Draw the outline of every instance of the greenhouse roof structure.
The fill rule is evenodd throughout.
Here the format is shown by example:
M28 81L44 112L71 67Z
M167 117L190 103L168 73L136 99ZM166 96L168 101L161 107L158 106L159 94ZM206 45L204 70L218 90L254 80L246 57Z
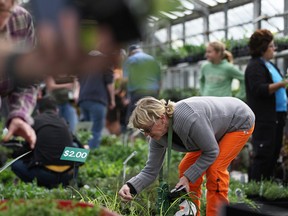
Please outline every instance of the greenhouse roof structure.
M156 37L156 44L171 43L173 47L174 42L180 46L186 43L195 44L202 44L208 41L213 40L241 39L247 37L252 34L255 29L262 28L267 28L276 35L282 36L287 34L287 30L288 0L177 0L173 0L174 4L170 8L166 7L166 10L160 11L156 14L149 17L150 36ZM167 4L172 1L166 0ZM176 6L175 1L178 3Z
M204 15L213 14L222 11L226 10L230 10L237 7L242 7L245 12L246 8L246 5L250 3L256 3L258 2L261 7L262 13L256 18L261 19L266 19L274 15L278 14L283 14L284 2L283 0L257 0L259 1L251 0L177 0L179 4L174 9L170 9L170 11L160 11L158 16L151 16L149 21L158 21L162 19L168 19L173 24L181 23L184 20L190 20ZM242 17L238 16L239 20Z

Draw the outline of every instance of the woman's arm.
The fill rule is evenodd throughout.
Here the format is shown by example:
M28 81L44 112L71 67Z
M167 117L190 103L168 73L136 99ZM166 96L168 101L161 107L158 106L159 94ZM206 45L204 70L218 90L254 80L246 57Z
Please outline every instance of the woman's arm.
M208 168L216 159L219 153L219 147L212 128L211 129L211 124L208 119L202 116L198 116L200 117L191 125L189 135L192 140L198 145L202 152L200 157L196 160L196 162L189 167L185 172L184 174L191 182L195 182Z
M149 146L149 152L148 159L145 166L140 173L129 180L127 182L131 184L135 189L137 193L139 193L148 186L154 182L158 175L163 164L164 158L165 158L166 148L158 143L158 142L152 139L150 139Z
M65 89L73 90L75 85L75 82L61 84L57 84L54 78L50 76L48 77L47 77L45 81L47 90L49 91L47 92L50 92L56 89L62 89L67 88Z

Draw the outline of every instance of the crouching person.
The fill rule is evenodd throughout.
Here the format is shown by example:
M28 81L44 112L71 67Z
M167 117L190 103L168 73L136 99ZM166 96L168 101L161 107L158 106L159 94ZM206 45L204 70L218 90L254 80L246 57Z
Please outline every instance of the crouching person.
M127 181L120 190L119 194L123 199L128 201L133 199L133 194L139 193L156 179L163 163L167 147L167 143L169 127L169 121L171 121L172 133L172 149L181 152L187 152L179 166L179 181L175 187L185 186L187 191L195 192L199 199L196 204L200 209L201 187L204 173L206 174L207 200L206 215L212 216L216 216L219 205L228 203L229 176L227 169L232 160L236 157L243 147L252 133L254 128L255 117L252 111L245 103L238 99L231 97L193 97L174 103L170 101L158 100L152 97L148 97L139 100L136 104L136 108L130 117L129 126L136 128L143 132L145 136L150 136L148 160L145 167L139 174Z
M73 162L62 160L60 158L66 146L73 147L73 142L72 135L66 122L58 114L58 110L56 102L51 97L44 97L38 101L38 113L34 119L35 122L33 128L36 133L37 139L35 147L30 154L26 157L18 160L12 164L12 170L19 178L25 182L31 182L36 179L39 186L44 186L48 188L56 187L61 184L64 186L68 185L74 174Z

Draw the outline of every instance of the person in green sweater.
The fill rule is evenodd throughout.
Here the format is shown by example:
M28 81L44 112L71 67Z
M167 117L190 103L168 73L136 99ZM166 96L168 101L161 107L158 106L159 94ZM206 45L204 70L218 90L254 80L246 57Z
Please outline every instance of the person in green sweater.
M232 96L232 89L231 85L234 78L240 81L240 87L238 92L235 96L241 100L245 100L244 72L243 73L233 65L233 58L232 54L225 49L225 45L222 42L216 41L209 43L206 49L206 57L208 62L201 67L200 86L200 92L202 96Z

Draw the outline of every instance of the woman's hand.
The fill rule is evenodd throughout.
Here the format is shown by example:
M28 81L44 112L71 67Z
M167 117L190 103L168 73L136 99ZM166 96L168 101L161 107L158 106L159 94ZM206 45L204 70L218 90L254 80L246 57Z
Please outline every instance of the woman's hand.
M36 141L36 135L34 129L27 123L20 118L17 117L12 119L8 127L8 132L3 139L4 141L8 141L13 135L22 137L30 144L30 148L33 149L34 149Z
M121 189L120 189L118 193L121 198L125 201L131 201L133 198L130 192L130 189L128 185L126 184L124 184Z
M287 88L288 86L288 79L286 77L283 81L284 86L282 87Z
M184 176L180 178L178 183L176 184L175 188L178 188L182 186L182 185L185 186L187 192L189 192L189 181L187 177L185 176Z

